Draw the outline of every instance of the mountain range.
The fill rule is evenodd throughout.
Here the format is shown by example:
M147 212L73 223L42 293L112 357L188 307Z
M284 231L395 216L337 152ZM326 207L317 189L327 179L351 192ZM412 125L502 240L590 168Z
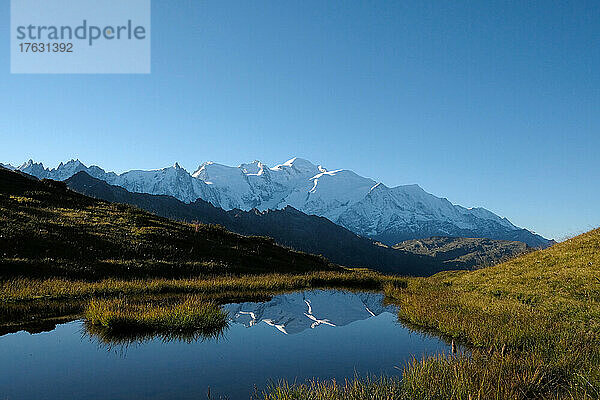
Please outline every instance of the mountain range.
M171 167L151 171L134 170L119 174L108 172L97 166L88 167L75 159L51 169L31 160L16 168L5 166L41 178L64 180L82 171L93 177L133 192L172 196L187 204L201 199L225 210L278 210L290 206L306 214L324 217L337 224L357 234L391 246L406 240L443 236L483 238L524 242L531 247L546 248L554 242L528 230L513 225L510 221L482 208L465 208L428 193L416 184L390 187L369 178L362 177L349 170L330 170L300 158L295 158L271 168L259 161L232 167L211 162L202 163L192 175L176 164Z
M185 203L171 196L129 192L125 189L92 177L85 172L81 171L65 181L69 188L82 194L115 203L129 204L163 217L187 222L220 225L233 232L245 235L272 237L279 244L312 254L319 254L340 265L366 267L380 271L414 275L429 275L443 269L443 265L427 255L417 255L401 250L395 250L358 235L322 217L305 214L289 206L283 209L259 211L255 209L249 211L235 210L226 211L200 199L190 203Z
M421 247L410 244L406 249L402 248L406 242L398 244L396 249L358 235L338 225L323 217L308 215L289 206L279 210L255 210L245 211L237 209L226 211L200 199L190 203L185 203L171 196L129 192L125 189L92 177L87 172L82 171L64 181L70 189L85 195L115 203L129 204L161 216L182 221L221 225L229 230L240 234L271 237L279 244L312 254L319 254L340 265L366 267L383 272L413 275L429 275L442 270L451 269L469 269L482 263L490 265L504 258L518 255L530 248L525 243L487 239L437 238L436 243L440 241L438 249L435 245L429 245L425 253ZM421 239L429 241L433 239Z

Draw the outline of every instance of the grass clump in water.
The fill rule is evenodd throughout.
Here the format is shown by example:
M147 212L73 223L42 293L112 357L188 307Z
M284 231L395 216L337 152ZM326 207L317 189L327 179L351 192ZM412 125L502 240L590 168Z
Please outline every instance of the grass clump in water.
M228 324L227 313L220 308L217 304L197 295L190 295L175 303L150 301L140 302L131 301L123 298L109 299L92 299L84 312L84 316L88 324L115 334L132 332L143 335L164 335L186 333L199 333L208 335L222 331Z

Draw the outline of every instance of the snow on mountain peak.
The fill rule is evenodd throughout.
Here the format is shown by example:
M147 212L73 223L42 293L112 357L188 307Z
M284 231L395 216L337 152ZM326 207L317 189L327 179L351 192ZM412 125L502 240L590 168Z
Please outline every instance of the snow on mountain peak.
M297 157L295 157L282 164L275 166L273 169L279 170L285 167L294 169L301 172L312 171L317 171L319 170L316 165L309 161L305 159Z
M284 163L283 164L283 165L288 166L298 165L301 164L308 164L313 165L311 162L305 159L300 158L296 157L292 157L294 158L290 159Z
M265 171L266 166L261 162L257 160L256 160L251 163L249 163L241 164L237 167L240 168L244 174L249 175L259 176L263 174Z
M204 162L198 166L198 167L194 173L192 175L193 177L198 178L198 177L206 167L207 166L212 164L214 162L210 162Z
M194 177L202 179L205 177L212 179L214 178L221 179L239 177L241 176L241 170L238 168L224 165L213 162L204 162L201 166L193 175Z
M380 189L385 188L385 184L384 186L381 182L378 182L370 188L369 193L370 193L376 190Z
M25 168L29 168L35 165L38 165L42 167L42 168L44 167L42 163L38 163L36 164L33 159L29 159L29 160L18 167L19 170L21 170Z
M16 167L15 167L10 164L6 164L0 163L0 167L10 170L16 170Z

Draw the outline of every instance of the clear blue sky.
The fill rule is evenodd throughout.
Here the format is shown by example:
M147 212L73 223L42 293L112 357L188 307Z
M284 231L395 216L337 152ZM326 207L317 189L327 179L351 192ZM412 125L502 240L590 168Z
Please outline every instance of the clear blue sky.
M206 159L233 165L257 159L272 165L297 155L332 168L347 168L390 185L417 183L430 192L465 206L483 206L547 237L561 238L600 225L600 1L531 2L527 1L457 1L333 2L152 0L152 75L9 75L9 1L2 1L0 33L6 48L0 55L0 161L18 164L30 158L52 165L74 158L115 171L157 168L178 162L191 172Z

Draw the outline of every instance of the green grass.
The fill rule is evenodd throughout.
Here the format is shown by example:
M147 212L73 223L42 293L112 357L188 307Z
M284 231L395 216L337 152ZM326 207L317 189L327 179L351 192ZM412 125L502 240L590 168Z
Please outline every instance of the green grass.
M189 295L175 300L167 299L160 301L138 301L121 298L113 299L92 299L87 306L84 313L86 323L98 329L114 335L133 333L137 335L162 335L166 337L170 335L194 335L213 336L225 329L228 323L227 314L216 303L198 295Z
M384 384L391 391L400 388L391 398L410 399L600 399L600 230L595 230L544 250L534 252L496 266L471 272L444 272L429 278L409 278L405 288L387 286L386 299L400 306L399 319L412 327L435 332L466 344L473 350L471 356L437 356L411 362L404 367L402 381L390 381ZM312 383L290 387L284 384L271 389L264 397L271 399L312 398L317 399L342 398L346 395L367 399L371 396L358 397L354 394L373 386L373 382L358 379L341 389L330 382ZM328 392L342 394L330 398ZM299 398L293 393L305 393Z
M11 303L44 299L74 299L128 295L167 294L177 294L194 293L218 296L224 294L243 297L250 293L260 292L267 295L287 291L317 288L338 288L380 290L387 284L397 286L406 286L406 279L387 276L367 271L346 270L342 272L325 271L302 274L274 274L243 276L216 276L203 278L173 279L146 279L130 280L108 279L97 281L71 280L60 278L38 280L25 278L18 278L0 281L0 302Z
M472 356L460 355L450 356L438 355L419 360L414 359L403 368L402 377L380 377L354 378L343 382L316 380L294 385L284 381L272 385L253 397L268 400L339 400L345 399L368 400L410 400L423 399L432 400L461 399L469 400L480 399L521 399L546 398L551 399L566 398L595 398L589 389L586 397L584 388L588 383L580 377L573 383L581 386L571 391L572 396L546 380L544 372L533 358L525 360L508 354L485 356L477 354Z
M359 400L367 399L376 400L404 399L404 394L399 379L393 378L379 377L381 378L371 378L346 380L342 382L313 380L304 384L296 385L290 384L284 381L273 384L263 393L257 393L253 398L268 400Z

